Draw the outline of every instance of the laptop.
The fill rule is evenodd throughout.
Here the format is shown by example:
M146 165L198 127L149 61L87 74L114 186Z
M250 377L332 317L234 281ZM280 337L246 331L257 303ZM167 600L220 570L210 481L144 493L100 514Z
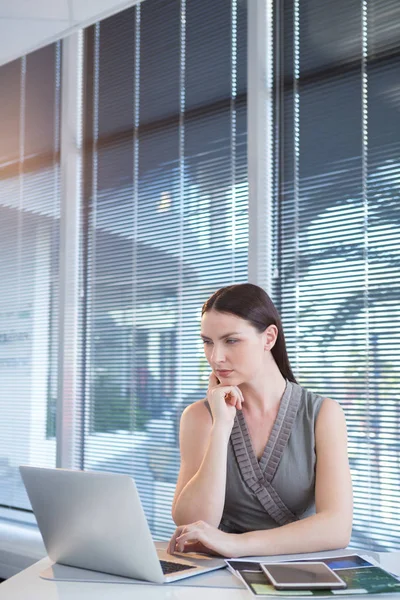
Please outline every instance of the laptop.
M129 475L20 466L20 472L49 557L56 563L63 565L161 584L171 582L221 568L226 566L223 559L195 553L168 555L165 549L157 549L153 541L134 480Z

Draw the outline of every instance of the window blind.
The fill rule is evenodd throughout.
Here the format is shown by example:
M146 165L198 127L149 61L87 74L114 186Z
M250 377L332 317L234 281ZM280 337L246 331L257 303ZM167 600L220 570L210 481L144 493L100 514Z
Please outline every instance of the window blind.
M350 460L354 488L355 510L352 545L377 550L393 550L400 547L400 519L398 511L398 487L400 479L400 410L398 402L400 386L400 315L398 301L400 290L399 216L400 150L399 90L400 8L397 2L389 0L338 0L321 3L316 0L284 0L275 3L276 158L275 189L276 220L275 237L277 246L275 296L282 314L291 360L301 384L340 402L347 416Z
M57 330L56 326L57 298L59 198L60 44L53 44L0 68L0 117L2 134L0 140L0 400L1 425L0 448L0 506L30 509L18 470L19 464L32 464L38 466L55 466L55 403L57 386L56 357Z
M152 532L159 540L168 537L174 529L170 513L179 464L178 431L180 413L187 404L204 397L209 375L199 335L201 305L218 287L247 279L246 77L246 3L242 1L147 0L97 24L86 31L86 76L84 197L86 221L83 232L87 254L82 274L85 285L85 300L81 320L84 360L80 420L83 424L83 441L76 450L76 466L86 469L127 473L135 478Z

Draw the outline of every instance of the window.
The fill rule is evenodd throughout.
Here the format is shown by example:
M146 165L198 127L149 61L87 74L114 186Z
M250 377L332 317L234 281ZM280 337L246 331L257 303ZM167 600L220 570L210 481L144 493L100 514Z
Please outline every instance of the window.
M399 72L400 40L400 8L397 2L388 0L338 0L321 3L316 0L283 0L275 3L276 113L276 159L280 161L275 181L277 221L275 232L277 244L275 295L281 310L292 363L302 385L339 400L346 413L355 501L353 545L376 550L392 550L399 545L398 485L400 474L399 366L400 316L398 300L400 291L399 214L400 167Z
M75 357L66 353L63 393L74 401L66 406L65 447L59 442L61 461L78 468L126 473L135 478L154 537L164 539L173 531L170 508L179 466L178 425L183 407L204 396L209 372L199 335L201 305L212 292L223 285L247 280L248 246L247 115L247 0L146 0L85 30L85 102L83 118L83 168L82 255L78 277L80 287L78 399L68 386L69 367L76 371ZM396 510L400 469L399 352L400 236L400 138L398 65L400 54L400 9L396 0L328 0L323 6L316 0L275 0L274 10L274 164L272 177L274 194L274 298L282 314L292 364L301 384L338 400L346 411L355 499L354 545L375 550L398 548L400 520ZM2 420L0 443L0 505L29 509L17 468L22 462L54 467L56 451L55 427L58 359L63 358L58 333L60 206L60 86L61 46L58 42L0 68L2 135L0 141L0 401ZM257 240L258 263L264 246ZM67 316L75 323L75 304Z
M55 402L57 391L56 345L57 341L56 319L57 315L59 207L59 196L60 44L53 44L0 68L0 113L2 134L0 140L0 402L2 424L0 443L0 505L27 509L29 505L18 470L19 464L32 464L40 466L55 466Z
M91 27L86 33L86 70L85 147L86 266L84 274L86 297L82 326L86 380L82 394L83 444L77 451L76 467L133 474L154 536L165 539L173 530L170 509L179 466L177 431L180 413L186 405L204 396L208 380L199 333L201 304L220 286L247 279L246 70L246 2L233 0L218 2L190 0L148 0Z

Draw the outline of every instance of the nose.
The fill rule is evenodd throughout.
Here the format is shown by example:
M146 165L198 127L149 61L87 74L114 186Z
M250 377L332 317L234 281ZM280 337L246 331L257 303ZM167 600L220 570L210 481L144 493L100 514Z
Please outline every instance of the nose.
M211 359L213 363L218 364L225 361L225 352L223 346L218 344L214 344L211 356Z

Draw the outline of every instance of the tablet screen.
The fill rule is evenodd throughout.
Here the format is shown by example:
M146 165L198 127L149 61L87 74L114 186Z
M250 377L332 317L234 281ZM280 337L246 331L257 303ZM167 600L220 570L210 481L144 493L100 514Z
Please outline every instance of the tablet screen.
M324 563L311 563L273 564L269 563L263 567L267 571L267 575L271 575L271 580L273 584L293 585L297 584L315 586L322 584L326 585L328 584L337 585L340 581L337 575Z

